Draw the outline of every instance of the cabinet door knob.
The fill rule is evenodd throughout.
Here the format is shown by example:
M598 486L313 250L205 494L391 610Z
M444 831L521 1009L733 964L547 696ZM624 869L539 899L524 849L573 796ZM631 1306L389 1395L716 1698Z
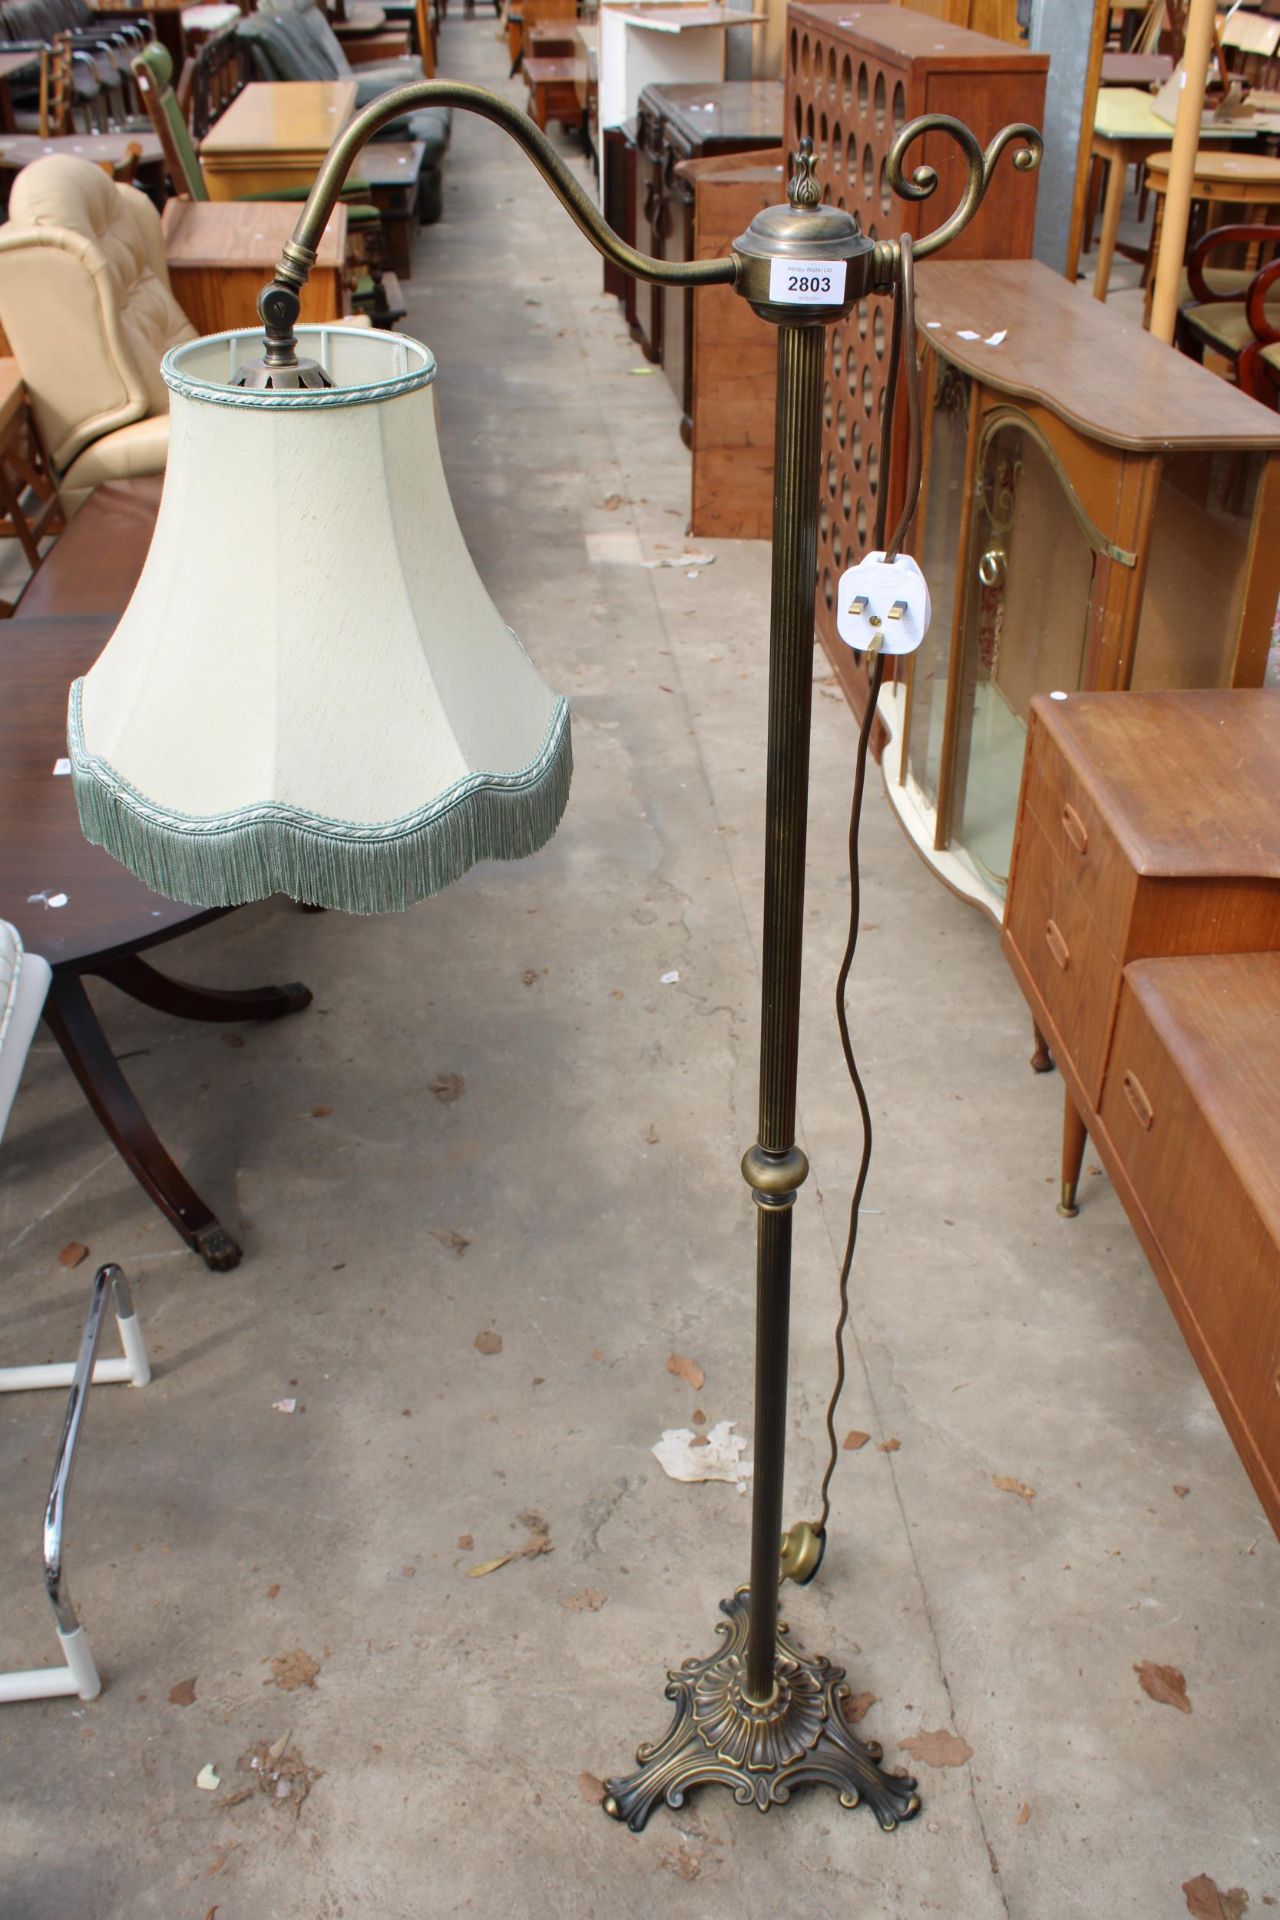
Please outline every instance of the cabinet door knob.
M1050 918L1046 923L1045 936L1051 953L1055 961L1064 972L1068 969L1070 958L1068 944L1054 920Z
M1150 1100L1135 1075L1130 1071L1126 1071L1123 1076L1123 1090L1137 1120L1144 1131L1149 1131L1153 1125L1154 1113Z
M1088 850L1088 831L1083 820L1073 807L1068 803L1062 807L1062 823L1065 834L1078 853L1082 855Z
M992 548L983 553L978 560L977 569L979 580L986 587L993 588L1001 586L1004 582L1006 571L1006 556L1003 550Z

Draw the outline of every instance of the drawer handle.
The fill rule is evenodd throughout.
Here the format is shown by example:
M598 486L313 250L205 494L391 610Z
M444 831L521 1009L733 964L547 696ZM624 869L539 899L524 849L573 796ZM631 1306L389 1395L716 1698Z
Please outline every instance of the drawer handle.
M1054 920L1050 919L1046 922L1045 937L1051 953L1055 961L1064 972L1068 969L1070 960L1069 948L1065 939Z
M1150 1101L1140 1083L1131 1071L1126 1071L1123 1076L1123 1090L1136 1118L1144 1131L1150 1131L1154 1118L1154 1112Z
M1062 811L1062 823L1065 834L1078 853L1085 854L1088 846L1088 831L1082 819L1070 804L1064 804Z

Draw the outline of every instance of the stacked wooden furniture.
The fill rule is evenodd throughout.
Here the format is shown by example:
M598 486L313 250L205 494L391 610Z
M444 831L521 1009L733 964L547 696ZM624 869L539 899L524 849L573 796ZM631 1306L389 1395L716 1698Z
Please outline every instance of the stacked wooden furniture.
M924 112L951 114L967 124L983 144L1010 122L1042 126L1048 59L898 6L809 4L793 0L788 10L785 139L792 145L805 135L813 138L819 178L829 199L857 216L865 232L875 237L927 233L959 204L965 181L964 159L955 142L935 135L910 150L908 171L923 162L937 168L940 186L929 201L905 201L892 194L885 169L889 147L902 126ZM825 490L819 540L818 632L857 712L865 707L866 679L835 631L835 590L842 571L871 547L880 487L877 446L887 383L888 302L874 298L860 302L844 323L829 329L829 371L823 451ZM1016 172L1007 160L995 173L982 209L948 252L948 259L1018 259L1030 256L1035 214L1035 176ZM890 481L889 518L895 517L905 479L905 408L898 408L899 443Z
M1280 1061L1280 691L1079 694L1034 701L1002 946L1067 1086L1061 1211L1074 1215L1083 1145L1088 1135L1116 1188L1273 1524L1280 1528Z
M558 121L568 130L577 130L582 122L578 88L585 78L585 68L572 56L539 57L526 53L522 64L528 92L528 112L540 129L545 131L550 121Z
M777 330L759 318L731 287L703 287L692 302L692 477L691 534L704 537L769 539L772 533L774 433ZM725 257L758 212L785 199L787 154L781 149L682 162L676 176L693 189L694 257Z
M174 297L200 335L254 325L258 292L271 278L285 243L291 238L299 214L296 202L203 202L173 199L166 204L162 216L166 258ZM347 310L344 268L347 252L347 208L339 205L324 231L316 260L301 294L303 322L314 323L339 320Z
M300 187L309 190L334 138L343 129L354 113L358 84L353 80L335 81L255 82L244 88L200 142L200 157L210 200L232 200Z
M931 586L933 623L902 684L885 695L880 710L896 741L883 763L889 796L920 850L949 884L1000 919L1007 882L1025 743L1033 695L1082 689L1260 686L1280 584L1280 419L1098 303L1039 262L926 262L919 271L917 309L925 405L926 473L914 547Z
M779 82L742 81L647 87L641 95L636 135L632 229L635 245L659 258L686 259L694 254L694 186L680 170L682 162L776 149L781 137L782 88ZM691 291L645 284L634 290L633 331L646 357L661 364L682 407L681 434L689 445L692 427L693 338L695 299Z

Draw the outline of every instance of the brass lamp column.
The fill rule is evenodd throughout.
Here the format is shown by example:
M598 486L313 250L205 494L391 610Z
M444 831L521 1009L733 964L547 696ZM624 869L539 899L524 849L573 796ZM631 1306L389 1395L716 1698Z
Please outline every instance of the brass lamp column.
M295 334L300 296L324 228L354 159L379 127L431 103L468 109L502 126L527 153L596 250L636 278L679 287L732 283L763 319L779 328L771 612L759 1135L741 1163L757 1207L757 1335L754 1487L750 1582L722 1604L721 1646L669 1674L666 1692L676 1711L665 1738L640 1752L635 1774L606 1784L605 1811L638 1830L661 1800L678 1806L689 1787L716 1781L762 1810L785 1801L797 1783L827 1783L847 1808L866 1800L886 1830L919 1810L914 1780L884 1772L878 1745L855 1738L842 1711L849 1690L841 1668L797 1653L778 1617L779 1577L811 1578L821 1556L821 1532L803 1525L782 1536L793 1206L808 1169L795 1135L821 432L827 329L864 296L895 289L902 259L897 245L864 237L854 216L822 203L809 141L803 142L786 204L760 213L727 258L668 263L640 254L614 234L549 141L515 104L474 85L429 80L394 90L366 108L334 143L260 306L266 336L264 356L236 373L238 386L285 391L284 410L334 383L321 365L299 358ZM960 205L914 252L924 258L960 232L978 208L999 155L1012 139L1025 142L1014 163L1025 170L1038 160L1039 138L1031 127L1006 128L984 152L962 123L936 114L902 128L888 159L887 178L902 196L922 200L938 185L930 166L904 176L904 153L925 132L949 136L963 149L968 177Z

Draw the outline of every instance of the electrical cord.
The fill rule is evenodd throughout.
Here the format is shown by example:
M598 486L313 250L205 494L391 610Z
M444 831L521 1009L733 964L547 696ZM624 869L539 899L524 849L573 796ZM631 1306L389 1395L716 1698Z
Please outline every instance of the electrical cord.
M858 942L861 892L859 836L870 737L884 676L884 654L877 649L871 667L867 701L858 736L848 836L850 907L848 937L836 984L835 1007L842 1050L863 1126L863 1147L851 1202L850 1219L839 1278L839 1312L835 1332L836 1376L825 1419L830 1453L821 1485L821 1515L814 1528L818 1536L825 1536L831 1512L830 1485L840 1456L835 1421L846 1378L845 1336L850 1310L849 1285L857 1243L861 1204L870 1168L873 1134L870 1108L856 1060L849 1025L846 994ZM890 562L897 557L918 506L922 468L922 430L914 315L914 269L910 237L903 235L895 294L880 449L880 491L875 524L875 551L883 551ZM887 549L884 544L895 398L904 340L906 344L906 378L908 413L908 469L902 509Z

